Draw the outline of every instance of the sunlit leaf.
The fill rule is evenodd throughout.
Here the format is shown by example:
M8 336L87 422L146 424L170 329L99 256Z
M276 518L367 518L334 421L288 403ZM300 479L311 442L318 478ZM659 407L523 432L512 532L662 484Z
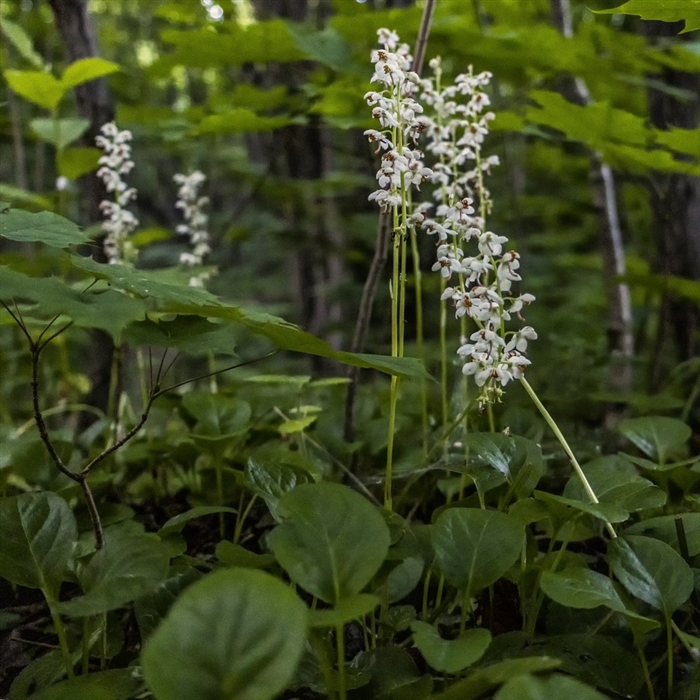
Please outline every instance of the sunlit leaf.
M37 105L51 111L55 110L65 93L66 88L61 82L49 73L41 71L31 71L5 70L4 76L11 89L20 96Z
M64 248L69 246L89 242L89 238L78 226L69 220L57 214L47 211L34 213L18 209L11 209L0 212L0 236L16 241L27 242L41 242L53 247Z
M634 15L646 20L658 20L666 22L672 22L685 21L685 26L681 33L692 31L700 29L700 0L664 0L660 2L656 0L629 0L620 6L602 10L595 11L602 14L623 14Z
M65 70L61 78L61 82L65 90L71 89L76 86L113 73L121 70L120 66L117 64L99 57L90 57L78 60L68 66Z
M53 145L59 150L64 148L81 137L90 126L89 120L80 118L62 119L57 119L37 118L30 121L30 126L35 133L43 140Z

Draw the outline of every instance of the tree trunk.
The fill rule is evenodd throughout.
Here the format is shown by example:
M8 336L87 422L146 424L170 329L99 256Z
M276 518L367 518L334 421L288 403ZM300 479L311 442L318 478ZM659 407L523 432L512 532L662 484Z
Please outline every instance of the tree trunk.
M699 280L700 276L700 178L682 174L654 173L651 179L651 198L657 247L653 267L657 273ZM700 75L666 69L660 77L666 85L686 91L688 99L683 100L657 89L649 88L650 119L653 125L661 129L679 128L696 129L700 122ZM700 311L696 303L665 292L663 297L659 333L660 340L669 335L675 342L675 356L679 363L700 353ZM683 23L643 22L644 33L652 41L677 34ZM664 353L659 352L651 380L653 389L659 386L664 368L660 360Z
M99 55L94 24L87 11L87 0L49 0L54 16L55 24L63 42L66 58L69 63ZM94 146L94 140L102 125L114 119L114 108L106 80L99 78L74 88L79 116L90 120L90 126L84 137L85 146ZM89 375L91 382L91 391L86 401L106 412L108 406L114 345L110 336L102 330L92 330L91 335L91 346ZM101 219L99 204L106 196L103 184L94 174L89 174L79 180L80 199L83 204L81 215L84 224L93 224ZM105 258L100 237L96 247L89 249L95 259L104 262ZM95 419L91 413L82 413L79 422L79 430L86 427Z

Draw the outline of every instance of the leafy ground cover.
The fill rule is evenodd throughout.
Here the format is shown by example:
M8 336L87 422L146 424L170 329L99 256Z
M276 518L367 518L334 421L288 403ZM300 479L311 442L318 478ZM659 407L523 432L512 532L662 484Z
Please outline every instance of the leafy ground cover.
M235 295L220 293L205 259L210 252L199 176L176 179L189 247L172 265L155 265L130 213L129 149L113 160L114 144L127 145L132 135L109 125L97 139L104 152L65 152L88 126L55 113L72 89L120 69L108 60L84 59L61 72L6 70L4 76L14 93L53 115L31 128L56 148L58 173L97 172L110 194L103 231L88 231L59 213L6 188L0 210L0 355L3 360L0 469L0 567L1 695L12 700L252 700L333 698L338 700L695 698L700 688L700 469L697 358L669 371L665 391L596 392L579 388L605 372L589 363L597 337L570 319L574 339L564 342L555 305L537 315L534 295L510 290L520 282L518 254L490 229L493 202L484 182L497 162L481 150L488 133L488 74L470 71L449 86L450 56L429 61L434 83L421 83L394 32L380 30L369 102L377 122L335 112L345 88L342 31L356 31L352 14L339 12L333 31L271 24L286 40L267 46L260 26L251 27L242 61L311 59L342 76L319 89L329 117L367 128L378 165L376 199L387 227L392 286L386 301L386 355L346 350ZM691 135L655 130L641 117L605 103L574 105L555 92L534 90L525 116L510 114L512 126L539 138L556 128L586 152L624 169L654 165L680 175L697 174ZM205 115L195 136L232 129L252 134L293 124L296 116L242 114ZM175 63L196 46L202 63L231 48L233 33L168 29ZM99 336L115 347L105 409L86 403L91 387L85 362ZM576 317L591 297L586 279L559 281L564 315ZM697 26L696 10L655 12L646 1L630 0L622 11ZM2 19L4 36L28 62L41 61L19 24ZM695 299L697 281L639 272L647 287L658 279L687 301ZM408 9L387 16L424 35L428 16ZM423 270L418 231L440 238ZM435 218L418 206L420 185L435 196ZM441 318L437 327L421 335L423 306ZM332 362L333 372L308 373L307 357ZM354 18L375 30L384 14L367 12ZM426 155L416 147L425 132L435 137ZM459 91L465 85L463 107L444 107ZM465 177L449 158L470 162ZM537 332L521 316L543 320ZM455 119L463 145L448 131ZM105 254L84 256L85 244ZM536 339L532 365L524 355Z

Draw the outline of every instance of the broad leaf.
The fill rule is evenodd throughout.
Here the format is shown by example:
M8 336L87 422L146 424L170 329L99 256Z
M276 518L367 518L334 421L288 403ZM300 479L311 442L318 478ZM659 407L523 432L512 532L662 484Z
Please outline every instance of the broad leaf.
M509 570L518 558L524 545L524 527L517 520L499 512L468 508L452 508L443 512L437 519L432 528L432 542L440 568L448 582L459 589L474 594L494 583Z
M574 678L560 674L554 674L545 678L529 675L522 675L508 681L495 696L493 700L552 700L556 698L574 698L578 700L606 700L607 696L600 693L594 688L579 681Z
M624 457L615 454L601 457L583 465L583 470L594 492L602 504L615 504L630 512L636 512L663 506L666 502L666 495L664 491L647 479L640 476L634 466ZM580 480L576 475L572 475L564 490L563 496L579 501L584 501L587 497Z
M180 596L161 625L146 643L142 656L142 664L147 684L159 700L270 700L278 695L291 679L303 651L307 630L307 608L286 585L264 572L244 569L232 569L212 573L190 587Z
M57 599L61 582L65 579L66 570L77 538L77 529L73 513L64 499L50 492L41 492L0 499L0 575L17 585L42 589L49 600Z
M658 539L673 547L676 552L682 554L678 536L678 530L681 525L685 538L688 557L694 557L700 554L700 513L680 513L675 515L660 516L646 519L632 525L626 530L626 534L639 535Z
M220 541L216 548L215 553L218 559L224 564L231 567L254 568L259 568L263 569L271 567L275 562L275 558L270 554L257 554L227 540Z
M269 534L269 544L278 561L296 583L325 602L336 605L345 598L360 593L377 571L387 555L389 544L389 530L380 513L360 495L348 487L333 483L301 484L283 496L280 502L280 515L286 519Z
M610 566L614 574L630 593L668 616L684 604L691 595L693 588L693 574L687 563L669 545L657 540L640 536L627 536L623 539L619 537L611 541L608 546Z
M90 238L75 224L62 216L47 211L35 213L17 209L12 209L0 212L0 236L16 241L27 242L41 242L53 247L62 248L88 242Z
M67 90L79 85L113 73L121 70L120 66L117 64L99 57L89 57L77 61L69 65L65 70L61 78L62 86Z
M41 69L44 65L44 61L40 54L36 52L31 38L20 25L4 17L0 17L0 31L11 43L20 54L24 58L36 68Z
M414 643L428 664L437 671L453 674L458 672L477 662L484 654L491 642L491 634L488 630L481 628L467 630L463 635L455 639L447 640L442 638L435 626L419 621L414 621L411 625Z
M309 622L312 627L338 627L354 620L362 619L380 605L380 600L377 596L370 594L359 594L344 599L334 607L330 609L323 609L311 610L309 614Z
M66 89L62 83L51 74L43 71L31 71L5 70L4 75L10 88L16 93L31 102L50 111L54 111L64 95Z
M182 402L187 411L198 420L192 432L198 436L213 438L229 437L246 430L251 418L251 408L249 403L238 398L222 394L213 394L201 391L192 391L184 395Z
M629 512L621 506L611 503L593 503L581 500L577 500L540 491L535 491L534 495L536 499L549 503L555 504L571 510L573 516L576 512L591 515L601 520L612 523L623 522L629 518Z
M570 567L561 572L544 571L541 576L540 583L542 589L551 599L564 606L579 609L592 609L600 606L604 606L628 617L643 621L647 624L649 629L660 626L658 622L641 616L626 607L610 578L590 569L583 567Z
M89 127L90 123L89 120L80 118L64 119L57 119L37 118L30 121L30 126L35 133L43 140L53 145L56 149L60 150L64 148L81 137Z
M32 700L130 700L138 690L141 683L137 675L129 668L123 668L92 673L63 681L31 695Z
M79 617L96 615L121 607L150 592L168 576L169 552L156 535L139 531L133 522L128 521L105 530L105 546L93 554L84 566L79 568L78 576L84 595L59 604L60 611L68 615Z
M88 147L85 148L79 147L73 148L65 148L58 153L57 158L57 166L60 175L69 179L74 180L97 169L99 159L102 154L99 149Z
M360 689L351 697L356 698L371 698L375 700L427 700L433 685L432 678L427 674L421 674L414 660L406 651L395 646L386 646L375 649L360 656L356 664L361 671L370 674L370 681L368 685Z
M244 474L244 482L247 488L264 499L274 518L279 521L278 505L280 497L300 484L313 482L313 479L309 473L296 466L276 461L264 461L251 457L247 463Z
M298 117L277 116L271 117L261 116L248 109L240 107L234 109L229 112L205 117L193 131L193 134L201 135L212 134L234 134L273 131L288 125L301 122Z
M649 416L645 417L627 419L619 423L618 430L647 456L653 460L663 464L682 452L692 433L691 429L688 425L677 419L661 416Z

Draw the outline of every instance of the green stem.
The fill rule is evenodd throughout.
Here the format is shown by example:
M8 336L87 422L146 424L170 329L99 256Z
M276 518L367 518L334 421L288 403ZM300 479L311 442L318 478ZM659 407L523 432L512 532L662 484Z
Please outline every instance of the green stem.
M66 629L55 607L56 601L44 591L45 596L56 632L58 639L66 672L69 678L74 678L74 673L73 664L67 637Z
M233 538L233 543L236 544L239 542L245 520L246 520L257 498L257 494L253 494L245 509L241 511L243 502L243 494L241 494L241 498L239 504L238 519L237 517Z
M533 401L543 417L559 441L567 455L591 502L595 504L600 503L579 463L560 429L550 414L544 406L527 380L523 377L520 381L530 397ZM606 521L606 527L611 537L616 539L617 535L613 526L610 522Z
M673 698L674 674L674 664L673 641L673 637L672 620L668 614L665 621L666 625L667 657L667 688L668 698Z
M341 624L336 627L337 665L338 663L338 676L339 696L340 700L346 700L347 696L346 685L345 650L344 637L344 626Z
M443 300L440 304L440 326L439 330L440 336L441 368L442 425L445 429L448 424L449 409L448 404L448 366L446 337L447 319L447 302ZM444 291L445 285L445 281L442 277L441 290Z
M216 485L217 495L217 501L220 506L224 506L223 475L223 466L221 458L217 457L215 464ZM219 524L220 536L223 540L225 536L225 524L223 511L219 515Z
M421 361L425 364L424 329L422 291L422 275L420 267L420 257L417 240L417 234L414 227L411 232L411 244L415 290L416 314L416 335L418 355ZM425 379L421 377L420 384L422 426L422 434L423 456L425 457L428 452L428 438L429 426L427 384Z
M431 566L427 572L425 578L423 587L422 606L422 621L425 622L428 616L428 607L429 593L430 583L432 576L432 572L433 570Z

